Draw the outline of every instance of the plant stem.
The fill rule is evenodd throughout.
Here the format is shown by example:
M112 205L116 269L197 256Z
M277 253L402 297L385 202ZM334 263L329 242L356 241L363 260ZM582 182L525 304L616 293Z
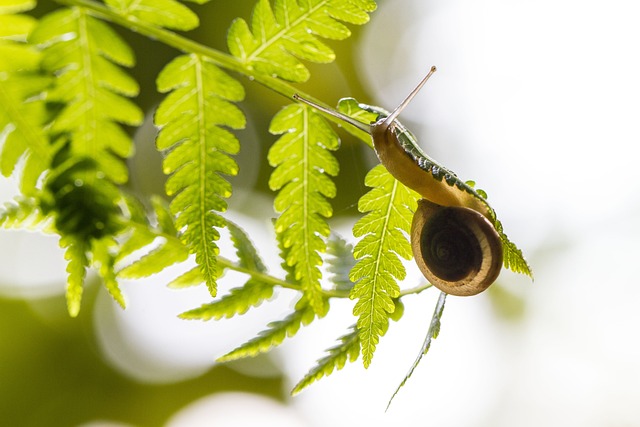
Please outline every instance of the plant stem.
M243 267L226 258L218 256L217 260L218 264L224 268L228 268L235 271L246 274L262 282L275 286L280 286L284 288L301 291L300 285L277 278L266 273L265 273ZM323 295L328 298L348 298L349 294L349 291L331 290L322 290Z

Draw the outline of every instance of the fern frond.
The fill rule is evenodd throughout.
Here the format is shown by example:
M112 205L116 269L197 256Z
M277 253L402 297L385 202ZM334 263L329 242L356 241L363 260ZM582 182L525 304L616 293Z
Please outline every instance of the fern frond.
M355 247L354 252L357 262L350 274L350 279L356 283L349 297L358 300L354 308L354 315L358 316L357 326L360 336L364 367L369 366L380 337L386 333L390 316L395 310L393 299L398 297L400 290L397 282L405 278L406 272L400 258L411 259L412 254L408 236L410 230L413 212L415 211L418 195L394 179L382 165L377 165L366 175L365 184L373 188L359 200L358 207L359 211L367 214L356 223L353 229L354 237L362 237Z
M185 261L188 257L189 253L187 249L177 237L177 231L174 225L172 217L164 201L157 197L152 197L151 201L156 222L155 226L148 222L145 217L131 223L132 229L131 234L127 240L121 245L117 259L119 260L135 251L155 243L155 247L140 258L119 270L117 275L121 278L136 279L146 277L155 274L176 263Z
M353 256L353 245L347 243L343 238L333 232L329 238L327 243L327 272L331 273L329 279L337 290L341 290L348 291L352 289L354 284L349 278L349 273L355 264L355 260Z
M531 268L528 264L521 251L514 243L510 241L504 232L503 227L499 220L495 219L494 223L502 242L503 250L503 261L504 267L516 273L524 274L533 279L533 272Z
M27 37L37 22L35 18L18 13L27 11L35 7L35 1L23 0L13 0L8 2L0 2L0 72L9 72L21 70L33 70L37 67L40 57L36 49L25 43Z
M117 244L112 237L108 236L97 240L92 240L91 251L93 265L97 268L99 276L101 277L106 288L117 303L123 308L125 308L125 301L119 287L114 269L115 257L111 250L117 248Z
M288 337L292 337L297 333L301 326L307 325L313 321L315 317L314 309L305 300L301 300L297 305L295 311L287 316L282 320L269 323L267 329L259 333L259 336L249 341L216 360L219 362L226 362L246 357L253 357L261 353L267 352L272 348L280 344Z
M66 296L68 312L71 317L76 317L80 310L84 278L86 274L86 270L90 264L86 253L88 248L82 241L71 236L65 236L60 239L60 247L65 249L65 258L68 262L66 270L68 274Z
M269 181L270 188L274 191L280 190L274 202L275 211L282 213L275 223L275 227L278 238L286 249L286 263L294 267L295 277L316 313L326 311L320 285L321 273L318 267L323 263L320 254L326 251L326 240L330 230L324 218L331 217L333 210L327 199L335 197L336 191L335 185L327 175L336 176L340 166L330 151L339 148L339 139L321 115L305 105L292 104L280 111L273 119L269 129L272 134L283 134L274 144L268 152L269 164L275 167Z
M354 324L349 333L339 338L339 344L327 350L328 355L317 361L317 365L310 370L296 385L291 392L292 396L297 394L310 385L323 377L328 376L335 370L339 370L343 368L347 362L354 362L358 357L360 353L360 344L358 331Z
M222 318L228 318L246 313L250 308L259 306L263 302L273 296L273 286L259 281L255 279L249 279L243 286L231 289L229 293L218 300L205 304L198 308L190 310L179 315L180 318L187 319L196 319L205 321L212 319L218 320Z
M273 296L273 285L263 282L252 276L243 286L231 289L229 293L218 300L205 304L200 307L186 312L180 315L180 318L205 320L227 318L246 313L252 307L256 307ZM241 228L231 221L227 221L227 226L239 260L238 265L249 270L260 272L266 272L266 268L249 238Z
M364 124L371 124L378 120L379 116L379 113L374 112L367 108L368 106L361 104L354 98L343 98L339 100L337 108L341 112ZM353 126L345 126L343 129L366 143L373 149L373 142L370 134Z
M47 226L49 219L41 210L37 200L32 198L18 197L10 202L6 202L0 212L0 227L6 228L41 229L44 231L50 231Z
M201 272L201 269L197 266L184 273L178 277L167 284L169 288L179 289L188 287L197 286L203 283L204 279Z
M227 220L227 227L230 233L231 240L236 250L240 266L252 270L260 272L266 272L266 268L255 247L246 232L235 223Z
M97 169L110 180L116 183L126 183L128 174L123 158L133 154L133 146L129 137L118 124L139 125L143 118L142 111L127 98L138 94L138 84L118 65L131 67L134 63L133 52L122 38L106 24L89 15L87 11L80 7L61 9L42 18L30 37L30 41L43 49L42 67L56 77L54 87L47 92L47 101L64 106L51 124L51 132L55 135L67 135L70 139L70 156L75 157L84 157L92 159L98 165Z
M178 30L186 31L196 28L199 24L198 16L187 7L174 0L105 0L105 4L123 16L128 18L132 21L140 20L144 22L162 27Z
M45 105L41 97L36 97L51 83L49 79L36 74L41 56L36 49L24 42L37 22L33 17L9 14L33 8L35 2L14 0L6 4L0 4L0 138L3 142L0 152L0 172L5 176L12 174L20 160L24 158L20 187L24 195L33 192L39 177L49 164L52 153L42 128L46 121Z
M423 356L427 354L430 348L432 340L437 338L439 334L441 325L441 320L446 300L447 294L443 292L441 292L435 307L429 326L428 331L420 351L416 359L402 381L396 389L388 402L387 409L388 409L392 401L399 391L406 383L411 376L421 360Z
M212 296L216 296L216 259L219 250L215 242L219 238L219 232L215 229L225 226L225 220L215 212L224 212L227 207L225 199L231 195L231 185L221 175L235 175L239 169L231 155L239 152L239 143L235 136L221 126L237 129L244 127L245 119L241 111L229 101L241 101L244 96L244 89L240 84L203 57L196 55L184 55L175 59L164 68L157 80L158 91L171 92L160 105L155 116L155 123L160 129L156 147L166 155L163 164L164 172L171 175L166 184L167 195L175 196L169 207L176 218L176 226L181 232L181 238L191 253L195 253L198 264Z
M374 0L276 0L272 9L269 0L259 0L253 11L251 26L243 19L235 19L229 30L227 40L230 53L242 61L246 66L260 73L276 76L286 80L297 82L307 81L310 71L296 58L327 64L335 59L335 54L327 45L320 41L318 37L341 40L350 36L350 30L339 21L360 25L369 21L368 13L377 9Z

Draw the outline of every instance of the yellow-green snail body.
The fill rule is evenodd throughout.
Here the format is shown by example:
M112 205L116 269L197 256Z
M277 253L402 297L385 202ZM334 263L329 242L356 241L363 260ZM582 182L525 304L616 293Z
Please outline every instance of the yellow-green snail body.
M442 166L429 157L419 148L413 135L396 119L436 70L433 66L429 73L396 109L390 114L376 107L359 104L364 110L379 114L376 122L367 125L341 113L328 109L295 95L294 98L341 119L370 134L377 156L388 171L396 179L422 196L413 218L411 233L411 242L414 258L419 268L428 281L444 293L460 296L475 295L485 290L497 279L503 264L503 243L497 230L495 213L483 196L468 184L460 180L453 172Z

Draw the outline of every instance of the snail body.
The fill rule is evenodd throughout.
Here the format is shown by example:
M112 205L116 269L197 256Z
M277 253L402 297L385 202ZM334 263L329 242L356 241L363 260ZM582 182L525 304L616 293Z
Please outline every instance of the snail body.
M440 165L424 153L417 144L415 138L396 118L420 90L436 69L432 67L429 73L396 109L390 114L376 107L359 104L362 109L379 115L377 121L367 125L341 113L328 109L295 95L294 98L341 119L370 134L376 154L389 173L400 182L418 193L422 198L414 215L410 234L413 254L419 268L428 281L443 292L453 295L468 296L477 294L488 288L497 279L503 264L503 249L501 237L495 226L496 220L495 213L483 196L470 185L461 180L450 170Z

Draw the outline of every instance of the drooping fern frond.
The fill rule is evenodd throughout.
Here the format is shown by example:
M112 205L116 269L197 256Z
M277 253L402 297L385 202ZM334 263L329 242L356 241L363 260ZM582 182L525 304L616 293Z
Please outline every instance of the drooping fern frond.
M199 24L198 16L188 8L175 0L105 0L106 4L121 15L128 18L134 22L138 20L147 23L167 28L186 31L196 28Z
M358 357L360 353L360 347L359 334L357 329L354 324L349 333L339 338L339 344L327 350L328 355L317 361L317 365L310 370L296 385L291 392L292 395L296 395L311 384L332 373L343 368L347 362L354 362Z
M36 4L32 1L16 0L8 3L0 3L0 139L2 146L0 153L0 172L5 176L12 174L20 160L24 159L20 184L21 191L26 194L34 191L38 179L49 164L52 153L42 127L46 121L46 112L43 100L37 97L50 83L50 79L37 74L41 54L25 42L37 21L31 17L23 15L14 15L13 13L29 10Z
M205 320L227 318L246 313L252 307L256 307L273 296L273 285L265 282L255 277L250 277L248 281L240 287L233 288L229 293L217 300L181 314L180 317L186 319L196 319ZM232 222L228 221L227 225L239 260L238 266L254 272L266 272L266 268L249 238L243 230Z
M339 21L360 25L369 21L368 14L376 9L376 3L372 0L276 0L273 8L268 0L258 0L251 21L251 29L244 19L236 19L230 27L227 39L229 51L244 64L259 73L276 76L286 80L297 82L306 81L309 77L309 71L297 58L327 64L335 59L335 55L329 47L319 40L317 36L332 39L341 40L350 36L350 30Z
M56 77L54 87L47 92L47 101L63 106L51 124L51 134L64 136L69 139L70 156L88 158L96 162L98 170L107 178L116 183L127 182L128 173L123 159L133 154L133 146L129 137L118 124L135 125L142 123L142 111L127 98L138 94L138 84L120 66L132 66L134 62L133 52L123 39L105 23L94 18L82 7L58 10L42 18L30 37L30 41L43 49L42 67Z
M349 297L358 300L354 308L354 314L359 317L357 323L362 349L364 367L369 366L380 337L386 333L390 317L395 309L394 298L398 298L400 290L397 282L405 278L406 272L400 258L411 259L412 254L408 236L418 197L416 193L401 184L390 175L382 165L377 165L366 175L365 184L372 189L359 200L358 207L359 211L367 214L355 223L353 230L354 236L362 239L355 245L354 253L357 263L351 271L350 278L356 283Z
M286 250L286 263L294 268L294 279L298 281L310 305L316 313L326 312L325 300L322 296L320 284L321 273L318 267L322 264L321 253L326 251L326 239L329 235L330 229L324 218L331 217L333 210L327 199L335 197L336 191L335 183L326 175L336 176L339 169L338 162L329 151L338 149L339 139L321 115L306 106L294 104L286 107L274 117L269 129L272 134L282 134L269 151L268 156L269 164L275 167L269 181L270 188L274 191L280 190L274 202L275 211L282 213L275 223L276 234Z
M158 149L166 154L163 164L164 172L171 175L166 184L166 193L174 198L170 205L171 211L176 218L176 226L181 233L181 238L191 253L196 253L196 261L212 296L216 296L216 259L219 250L215 242L219 238L219 233L216 229L224 226L226 221L216 212L224 212L227 207L225 199L231 195L231 184L220 175L235 175L239 168L231 155L239 152L239 142L233 134L220 126L236 129L245 127L245 116L231 101L241 101L245 94L242 86L205 58L193 54L177 57L162 70L157 80L158 91L170 93L156 110L155 123L160 129L156 143Z
M429 326L428 331L420 351L416 359L405 376L392 395L388 403L387 408L388 409L392 401L399 391L406 383L411 376L421 360L423 356L427 354L430 348L432 340L437 338L439 334L441 325L441 320L446 300L447 294L443 292L441 292L435 307Z
M84 279L86 274L86 270L89 265L89 261L87 257L87 247L84 242L71 236L60 238L60 246L65 249L65 258L68 262L66 270L68 274L67 282L66 297L68 312L71 317L76 317L80 310Z
M218 362L226 362L246 357L253 357L268 351L274 347L281 344L287 337L293 337L299 330L301 326L307 325L313 321L316 315L314 310L304 298L297 303L295 311L290 314L280 321L275 321L268 324L268 329L260 332L258 336L245 343L223 356L217 359Z

